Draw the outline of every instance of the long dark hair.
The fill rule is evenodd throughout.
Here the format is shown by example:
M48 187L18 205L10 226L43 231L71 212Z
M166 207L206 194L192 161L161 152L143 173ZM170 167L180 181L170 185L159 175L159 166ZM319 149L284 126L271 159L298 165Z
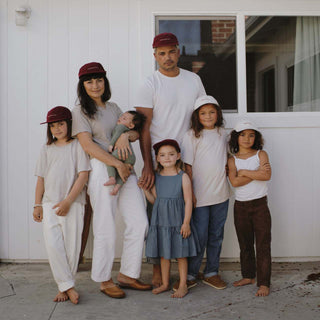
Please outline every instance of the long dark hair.
M83 75L79 80L77 88L77 93L79 102L81 106L81 108L84 114L86 114L89 118L93 119L95 114L97 111L97 107L93 99L89 97L89 96L86 91L84 86L84 82L93 79L97 79L102 78L104 79L105 89L104 93L102 94L101 99L103 102L107 102L111 97L111 91L109 82L106 76L100 73L95 74Z
M53 137L53 136L50 129L50 124L54 122L52 122L47 124L47 145L49 145L57 141L57 138ZM67 119L65 120L61 120L61 121L65 121L67 124L67 141L69 141L73 139L72 136L72 121L71 119ZM61 122L60 121L56 121L59 122Z
M238 138L242 131L238 132L234 130L230 133L229 147L229 151L233 154L236 154L239 150ZM262 136L260 132L255 130L254 129L255 134L255 138L253 146L251 148L255 150L261 150L263 149L264 141Z
M203 126L200 122L199 117L199 112L202 106L192 112L191 121L191 128L193 129L195 137L198 138L201 136L201 131L202 131L204 127ZM217 113L217 120L215 126L215 127L219 128L224 126L224 121L222 111L220 106L215 104L212 104L215 109Z

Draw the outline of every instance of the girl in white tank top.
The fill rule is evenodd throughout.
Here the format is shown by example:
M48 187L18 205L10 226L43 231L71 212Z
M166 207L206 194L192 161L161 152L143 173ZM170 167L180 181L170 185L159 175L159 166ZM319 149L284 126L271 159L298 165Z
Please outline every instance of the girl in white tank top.
M228 160L228 164L229 170L228 175L230 182L235 189L234 220L236 230L240 248L240 257L242 276L241 280L234 282L234 286L242 286L254 283L257 274L257 284L259 288L255 296L265 296L269 295L270 289L271 265L271 218L267 203L267 182L271 177L271 168L267 153L262 150L263 144L263 139L261 134L255 125L249 121L241 120L230 134L229 148L232 155ZM256 258L254 247L256 242Z

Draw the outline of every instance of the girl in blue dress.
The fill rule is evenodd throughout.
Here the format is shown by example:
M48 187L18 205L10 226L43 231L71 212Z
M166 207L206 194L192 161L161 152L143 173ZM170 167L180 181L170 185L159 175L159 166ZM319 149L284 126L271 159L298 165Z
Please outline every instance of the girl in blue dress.
M170 264L170 259L177 259L180 278L179 289L170 297L177 298L182 298L188 293L187 284L187 257L193 256L197 256L197 245L196 238L190 227L190 223L192 212L192 187L191 182L187 174L182 171L182 164L179 144L175 140L167 139L157 143L153 147L155 152L157 163L157 172L155 176L155 184L151 190L146 190L145 193L148 200L152 203L154 203L151 221L146 243L146 257L161 257L162 285L152 291L155 295L169 290Z

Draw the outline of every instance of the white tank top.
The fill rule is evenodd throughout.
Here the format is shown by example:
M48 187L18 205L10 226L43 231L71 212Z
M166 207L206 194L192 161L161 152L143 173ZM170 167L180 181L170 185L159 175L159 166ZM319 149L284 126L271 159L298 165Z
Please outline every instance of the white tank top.
M267 195L267 181L262 181L254 180L249 183L243 186L237 187L235 189L235 196L236 200L241 201L247 201L261 198ZM242 169L249 170L256 170L260 167L259 150L255 155L250 157L246 159L241 159L234 156L235 161L235 165L238 171Z

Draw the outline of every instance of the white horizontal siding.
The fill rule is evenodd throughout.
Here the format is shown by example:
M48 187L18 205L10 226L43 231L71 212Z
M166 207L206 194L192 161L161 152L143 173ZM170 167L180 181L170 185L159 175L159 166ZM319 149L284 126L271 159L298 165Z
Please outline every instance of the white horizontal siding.
M27 0L32 12L27 27L15 26L15 8L22 6L19 0L0 0L0 60L1 66L0 85L0 139L1 153L0 172L1 200L0 229L0 259L38 260L47 258L43 243L41 225L32 220L35 180L33 173L41 145L45 142L46 128L38 124L45 118L47 110L57 105L65 105L72 108L76 100L77 73L80 66L88 61L99 61L106 67L112 90L112 99L124 110L133 106L135 94L141 81L153 71L154 65L151 44L154 33L154 16L158 14L230 14L234 15L257 14L320 14L320 1L268 1L268 12L264 11L266 6L264 1L235 0L231 1L205 0L176 1L103 0ZM255 114L250 116L262 128L273 169L269 199L273 223L272 235L273 239L272 252L274 257L292 257L298 259L302 257L319 257L320 223L318 194L320 189L319 148L320 129L319 113L293 114ZM238 258L238 245L234 229L231 204L226 226L222 257ZM238 115L227 114L227 127L233 127ZM138 173L142 166L141 157L138 153ZM240 95L240 110L243 110L244 96ZM118 231L121 239L122 224L118 221ZM121 241L118 241L117 256L121 253ZM92 256L90 245L85 256ZM138 142L133 146L139 154Z

